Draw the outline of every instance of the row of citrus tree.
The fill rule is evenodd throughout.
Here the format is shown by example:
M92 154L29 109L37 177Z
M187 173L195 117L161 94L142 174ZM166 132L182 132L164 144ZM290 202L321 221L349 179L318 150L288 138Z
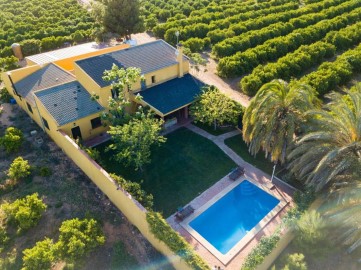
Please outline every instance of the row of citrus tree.
M297 77L301 75L309 69L321 63L326 59L334 56L336 52L351 48L353 46L358 44L361 40L361 22L345 27L338 31L329 32L326 36L323 41L319 41L310 45L304 45L295 51L280 58L275 62L269 63L265 65L256 67L250 75L243 77L240 83L240 87L245 94L252 96L258 91L262 85L276 78L281 78L285 80L289 80L293 77ZM327 92L331 88L321 89L319 85L316 88L320 95Z
M248 32L242 35L227 39L213 46L212 52L216 57L221 58L232 55L238 52L243 51L261 44L269 39L285 35L299 28L303 28L325 19L329 19L352 10L354 7L350 1L336 6L332 6L329 8L313 13L300 16L288 17L291 19L287 22L278 22L262 29ZM336 1L328 1L322 3L329 3L327 4L343 3L338 0ZM308 7L302 8L297 11L303 10L308 11ZM318 4L318 7L323 6Z
M356 8L350 12L346 12L329 20L324 20L314 25L309 26L305 28L298 29L287 35L271 39L267 41L263 44L247 50L243 52L239 52L232 56L223 58L219 62L217 68L218 74L223 77L230 77L243 75L251 71L260 64L270 61L274 61L290 52L295 50L302 45L310 44L322 39L326 36L328 32L340 29L350 24L357 22L361 19L361 8ZM357 6L361 5L361 2L355 2L356 7Z
M181 20L173 21L157 25L153 30L154 34L159 38L164 38L167 42L174 43L174 38L172 34L176 31L180 31L180 38L184 41L192 37L204 38L209 31L222 28L228 28L232 25L236 25L231 30L240 35L243 26L237 27L239 22L264 16L269 14L292 10L299 8L296 3L279 4L286 1L273 1L268 4L261 4L261 7L257 9L253 6L246 12L242 12L229 17L227 12L207 13L199 17L192 17ZM193 35L191 29L196 28L196 24L207 25L206 31L203 32L201 36Z

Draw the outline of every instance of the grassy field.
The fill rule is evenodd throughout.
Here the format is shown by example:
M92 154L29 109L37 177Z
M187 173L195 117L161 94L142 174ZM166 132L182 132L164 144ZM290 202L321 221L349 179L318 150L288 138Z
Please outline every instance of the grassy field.
M235 166L234 162L230 159L212 142L198 135L187 129L183 128L172 133L167 136L167 142L163 145L153 150L150 164L146 165L143 171L135 171L134 168L125 167L111 159L112 153L103 151L109 143L98 146L98 150L102 153L102 164L108 172L115 173L124 177L128 180L142 182L142 188L154 196L155 210L160 211L166 216L168 216L175 212L178 207L186 204L223 177Z
M235 127L233 126L222 128L219 127L215 130L213 126L209 126L209 125L198 122L197 123L193 122L192 124L206 131L211 134L216 136L224 134L231 131L235 130Z
M274 164L264 157L262 153L260 153L255 157L251 155L248 151L248 147L242 138L242 135L240 134L225 140L225 144L238 154L242 159L263 171L271 175L272 174L273 166Z

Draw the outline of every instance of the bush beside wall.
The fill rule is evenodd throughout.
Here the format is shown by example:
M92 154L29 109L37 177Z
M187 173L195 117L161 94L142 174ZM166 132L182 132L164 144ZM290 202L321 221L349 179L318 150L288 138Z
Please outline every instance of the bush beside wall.
M146 217L151 231L155 237L166 244L169 248L183 259L185 260L188 265L192 268L197 270L210 269L208 265L204 262L202 258L194 252L192 248L177 232L173 230L160 213L156 212L148 212Z

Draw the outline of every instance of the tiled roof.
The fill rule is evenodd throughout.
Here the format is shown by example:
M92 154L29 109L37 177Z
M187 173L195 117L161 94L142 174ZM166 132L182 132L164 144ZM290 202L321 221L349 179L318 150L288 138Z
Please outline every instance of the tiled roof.
M75 80L74 76L53 64L50 64L33 73L19 81L15 83L15 87L17 92L28 101L32 104L34 104L33 98L31 93L39 90L49 88L61 84L73 81Z
M189 74L185 74L182 78L176 78L145 90L138 92L142 97L144 101L152 107L156 109L165 115L194 101L197 95L200 95L201 89L205 84Z
M79 82L76 81L60 85L40 91L34 93L57 122L59 126L72 122L92 114L102 111L103 107L96 101L91 100L90 94L81 86Z
M108 86L111 83L103 81L102 77L105 70L110 70L113 64L124 68L133 67L139 67L144 75L153 71L177 64L176 54L175 56L176 49L161 39L153 42L147 43L133 47L106 54L77 61L76 62L96 83L102 87Z

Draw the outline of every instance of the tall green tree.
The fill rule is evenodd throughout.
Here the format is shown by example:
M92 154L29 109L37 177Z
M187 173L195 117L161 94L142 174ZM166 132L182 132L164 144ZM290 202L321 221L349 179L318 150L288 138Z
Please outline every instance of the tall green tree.
M361 86L353 91L347 91L345 96L339 93L333 93L327 96L331 101L325 105L323 109L311 110L306 114L312 119L310 125L311 130L297 140L295 147L289 155L290 162L289 168L309 185L314 187L318 191L331 186L335 187L349 183L356 182L360 182L361 176Z
M304 119L304 113L315 106L318 102L315 91L310 86L296 83L290 84L281 80L275 80L262 86L245 111L243 118L243 139L249 146L249 150L251 154L256 155L261 149L266 152L266 156L270 155L272 161L284 163L286 160L287 152L292 144L295 134L299 129Z
M196 122L198 121L209 125L213 125L216 131L217 126L221 125L225 123L231 123L236 124L238 119L242 112L242 106L237 103L222 93L214 86L204 88L202 93L192 105L190 109L190 113L194 118Z
M101 0L96 2L92 6L92 12L93 16L98 23L103 26L104 31L113 33L127 38L125 39L130 39L130 34L139 32L144 31L144 24L142 19L140 15L140 0Z
M113 142L108 148L115 151L114 159L119 162L123 162L127 165L133 165L137 170L142 168L143 165L150 162L151 148L154 145L158 145L165 142L166 138L160 135L163 123L163 119L157 119L151 111L144 109L139 109L133 118L127 124L115 126L110 126L108 133L112 136Z

